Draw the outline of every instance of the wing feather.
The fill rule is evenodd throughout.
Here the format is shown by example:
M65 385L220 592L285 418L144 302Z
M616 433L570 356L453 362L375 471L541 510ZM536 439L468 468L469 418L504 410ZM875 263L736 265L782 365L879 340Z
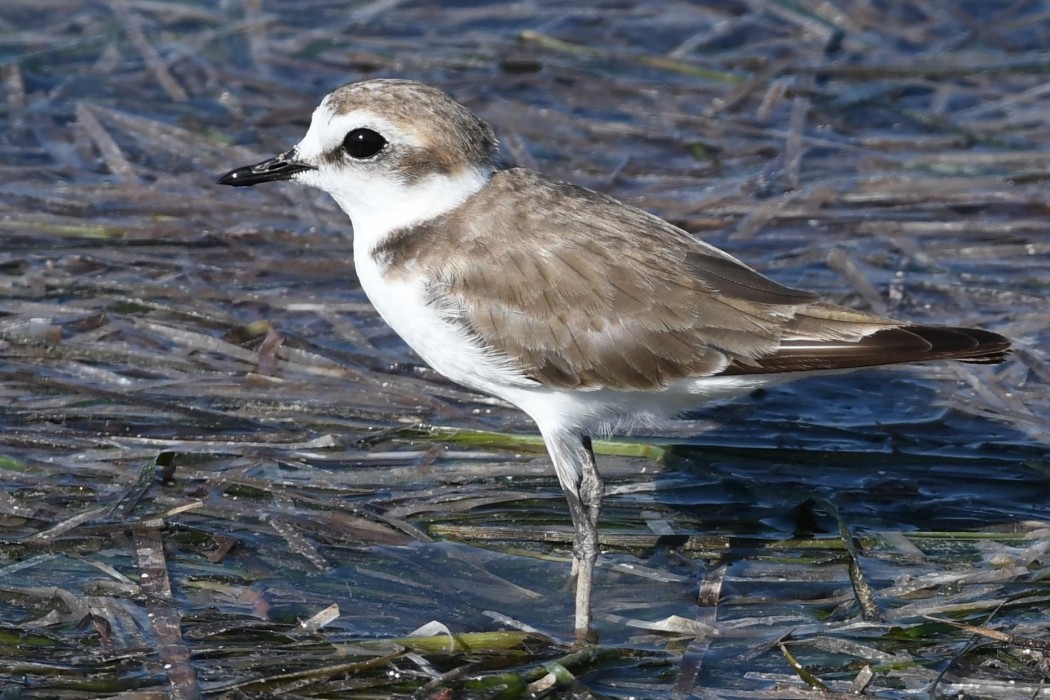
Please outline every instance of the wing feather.
M383 256L391 273L417 271L427 276L434 305L446 312L450 322L463 323L481 344L523 368L524 374L542 384L559 388L653 390L690 377L833 369L951 357L980 361L1001 356L1010 343L996 334L949 328L936 333L929 327L903 327L900 322L821 301L817 295L783 286L661 219L589 190L547 180L529 170L513 169L495 174L489 184L460 208L436 220L391 238L373 254Z

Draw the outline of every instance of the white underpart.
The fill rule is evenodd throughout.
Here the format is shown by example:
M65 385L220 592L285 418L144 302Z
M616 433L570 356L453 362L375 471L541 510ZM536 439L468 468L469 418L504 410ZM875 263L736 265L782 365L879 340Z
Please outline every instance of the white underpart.
M428 365L449 378L468 387L506 398L500 388L533 384L505 358L479 345L460 324L450 323L447 311L427 303L426 279L403 280L384 276L383 262L375 259L372 252L391 233L432 219L457 207L487 184L491 168L466 168L450 175L436 174L408 185L392 172L340 163L324 163L320 156L339 146L346 133L355 128L371 128L385 135L392 144L419 145L419 135L408 133L378 115L365 111L333 116L324 101L314 114L309 130L297 147L299 159L318 165L318 169L297 174L297 181L328 191L352 221L354 232L354 262L361 286L383 319Z
M384 263L375 259L372 251L392 232L432 219L455 208L486 185L492 171L487 168L466 168L452 175L434 175L409 185L392 173L340 163L326 163L320 156L338 147L347 133L354 128L371 128L404 144L420 144L419 134L408 133L373 112L333 115L325 100L315 112L309 130L297 147L298 158L319 168L297 174L294 179L330 193L354 224L354 262L361 286L382 318L428 365L455 382L515 404L534 419L546 439L555 434L607 433L672 416L708 401L731 398L754 389L798 376L777 375L710 377L680 380L662 391L566 390L545 387L525 376L509 359L479 344L446 310L428 303L426 279L404 280L384 276ZM562 486L576 492L581 468L571 460L553 460Z

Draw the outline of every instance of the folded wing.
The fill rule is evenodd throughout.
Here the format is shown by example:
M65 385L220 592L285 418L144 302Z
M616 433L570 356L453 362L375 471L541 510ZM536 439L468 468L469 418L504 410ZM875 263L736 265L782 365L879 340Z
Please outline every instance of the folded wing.
M527 170L503 171L466 206L431 225L427 231L385 249L391 264L430 270L432 298L451 322L462 324L486 347L524 369L525 375L546 386L579 389L655 390L688 377L827 370L951 358L977 362L999 362L1010 345L1004 337L986 331L910 325L821 301L817 295L783 286L660 219L589 190L549 181Z

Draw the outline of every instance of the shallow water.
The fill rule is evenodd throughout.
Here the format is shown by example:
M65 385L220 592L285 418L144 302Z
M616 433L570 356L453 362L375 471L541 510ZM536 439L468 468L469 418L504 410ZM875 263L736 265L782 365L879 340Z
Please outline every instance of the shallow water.
M1048 455L1046 175L1049 171L1045 3L845 5L610 3L580 8L554 3L297 3L293 5L85 2L75 6L7 0L0 10L3 98L0 173L0 689L74 698L125 690L378 697L414 693L438 674L466 668L426 689L484 698L561 658L589 691L613 697L800 697L812 692L783 655L781 641L821 680L842 693L867 664L878 670L867 694L893 698L927 692L1030 698L1045 674ZM378 319L355 282L349 224L326 197L285 185L238 192L214 186L215 175L294 144L321 94L348 80L392 75L427 80L451 91L497 127L505 160L599 189L667 217L782 281L911 321L985 326L1013 337L1019 350L1002 366L933 365L806 380L714 407L625 442L603 445L599 461L608 483L595 609L601 644L591 659L570 657L569 520L555 477L522 414L449 384L424 367ZM407 634L433 619L457 633L533 628L534 637L489 639L478 648L404 655ZM856 587L866 581L885 621L861 622ZM305 631L298 624L335 603L338 615ZM554 696L584 692L563 678Z

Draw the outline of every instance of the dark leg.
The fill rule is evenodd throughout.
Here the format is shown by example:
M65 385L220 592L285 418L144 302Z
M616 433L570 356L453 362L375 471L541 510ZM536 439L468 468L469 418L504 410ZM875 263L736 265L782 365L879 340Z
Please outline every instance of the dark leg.
M585 435L582 439L583 448L587 456L582 465L582 476L579 487L580 519L584 523L583 527L576 525L577 517L573 517L576 532L574 544L574 568L578 567L576 579L576 605L575 632L578 639L585 639L590 635L591 612L591 597L593 582L593 572L598 553L598 524L604 490L603 482L595 462L590 437Z
M573 574L576 580L575 613L574 630L578 639L585 640L590 638L591 614L591 596L594 567L598 552L598 534L597 527L603 493L603 484L595 462L590 437L560 432L552 434L544 433L544 437L569 506L570 514L574 525Z

